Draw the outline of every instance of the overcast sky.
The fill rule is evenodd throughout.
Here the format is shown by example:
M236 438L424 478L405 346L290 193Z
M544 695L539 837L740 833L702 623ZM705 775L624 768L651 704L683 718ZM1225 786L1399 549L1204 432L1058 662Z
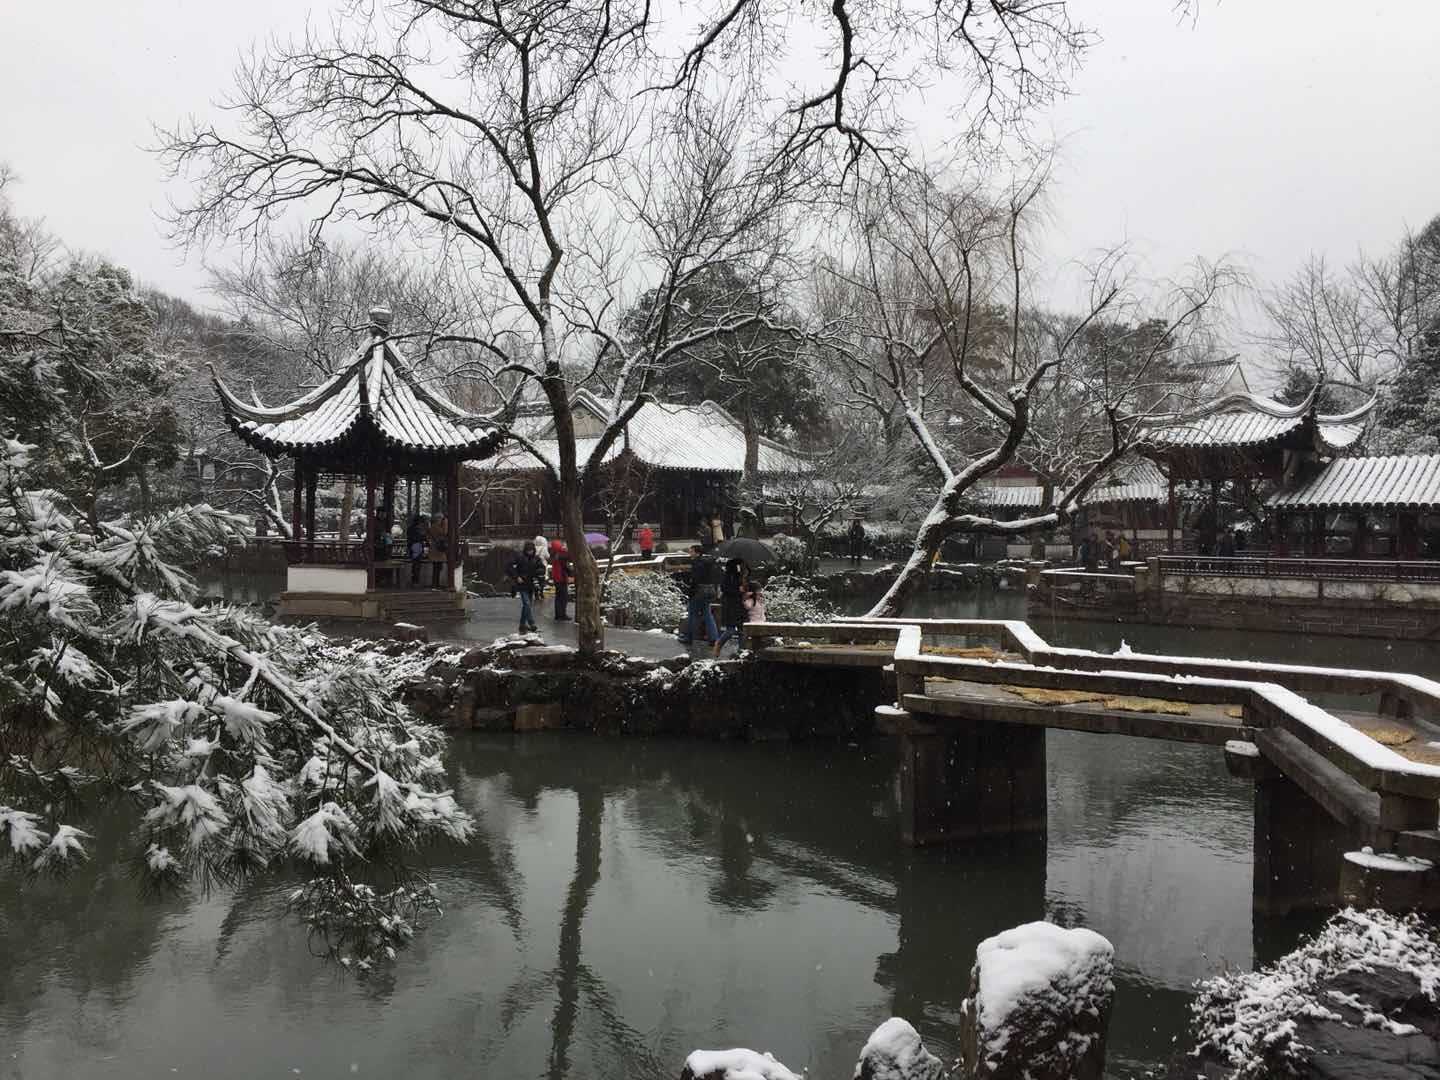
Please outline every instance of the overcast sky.
M1044 120L1064 141L1052 199L1055 223L1046 240L1057 263L1123 240L1143 254L1156 275L1177 269L1195 256L1239 255L1262 280L1284 277L1314 249L1346 262L1362 247L1378 251L1392 244L1406 224L1418 226L1440 211L1440 131L1433 114L1440 97L1440 0L1206 0L1197 22L1178 24L1168 0L1071 0L1075 16L1098 29L1103 37L1074 84L1075 94ZM0 156L21 174L13 197L22 214L43 216L66 242L109 256L162 288L204 303L200 260L169 248L153 212L165 203L158 162L148 153L151 123L203 112L228 88L238 53L259 37L299 29L310 11L324 20L327 4L279 0L216 3L211 0L83 0L60 7L10 0L0 15L0 30L10 43L0 74Z

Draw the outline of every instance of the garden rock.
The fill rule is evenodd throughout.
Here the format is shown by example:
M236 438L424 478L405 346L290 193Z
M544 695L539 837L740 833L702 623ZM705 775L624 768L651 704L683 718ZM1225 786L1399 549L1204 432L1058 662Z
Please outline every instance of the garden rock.
M1112 946L1105 938L1087 929L1065 929L1046 922L1034 922L1017 927L985 940L977 947L969 994L961 1009L960 1048L965 1075L986 1080L1098 1080L1104 1075L1106 1034L1114 994Z
M885 1021L872 1034L862 1050L852 1080L941 1080L945 1071L942 1061L926 1049L918 1033L910 1023L898 1017Z

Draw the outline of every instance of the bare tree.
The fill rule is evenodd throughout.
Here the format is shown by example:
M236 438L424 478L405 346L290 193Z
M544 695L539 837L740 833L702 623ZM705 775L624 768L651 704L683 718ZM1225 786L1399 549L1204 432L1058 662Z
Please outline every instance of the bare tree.
M1141 304L1116 252L1105 254L1093 268L1088 305L1078 317L1054 321L1044 335L1010 334L1003 369L1016 372L1016 382L1004 387L978 379L971 365L973 314L1001 301L1013 312L1024 306L1034 270L1025 265L1016 273L1014 240L1037 207L1045 176L1043 168L1029 173L998 199L979 183L946 186L917 173L901 189L885 188L866 204L856 251L827 270L844 284L855 310L853 329L836 350L851 374L851 391L857 401L881 415L898 410L938 481L936 495L899 577L872 610L873 616L899 615L945 539L956 532L1016 533L1055 527L1067 520L1087 491L1137 441L1155 398L1143 393L1174 341L1199 330L1236 274L1227 268L1198 264L1190 280L1176 283L1154 307L1163 329L1126 361L1124 374L1087 370L1074 360L1085 331L1102 318L1134 321ZM1084 418L1062 436L1079 449L1051 449L1064 480L1049 509L1016 522L972 513L974 486L1016 457L1028 441L1062 437L1033 423L1047 398ZM937 387L930 361L938 354L945 356L945 385ZM912 318L915 310L944 313L932 323ZM991 432L983 449L973 445L975 432ZM963 453L952 432L972 437Z
M789 173L746 167L743 149L724 142L728 129L699 123L696 110L663 117L617 93L645 60L648 7L606 3L585 9L557 1L485 8L398 0L340 26L332 40L275 46L243 67L232 109L239 133L194 124L163 136L170 164L197 177L196 201L176 211L176 234L199 242L221 230L257 238L290 211L311 211L316 229L344 215L417 238L451 269L484 321L430 344L470 346L479 358L457 373L483 381L512 408L527 389L537 387L549 407L559 463L545 466L557 486L563 531L575 559L579 639L585 652L603 647L596 565L584 542L580 497L587 475L601 466L625 425L645 401L654 371L709 337L769 322L763 314L742 314L690 334L673 333L674 294L692 274L720 260L743 260L755 234L771 228L792 193ZM658 290L650 331L637 345L624 342L612 324L616 296L638 265ZM576 388L594 380L603 362L607 369L608 422L583 459L578 455L571 400ZM646 239L626 244L627 230Z
M1308 368L1317 378L1357 386L1372 385L1379 374L1392 367L1397 360L1395 336L1371 298L1372 290L1384 291L1389 287L1393 271L1371 263L1368 273L1360 267L1337 272L1322 255L1313 256L1286 282L1269 293L1263 303L1270 325L1261 338L1279 369Z

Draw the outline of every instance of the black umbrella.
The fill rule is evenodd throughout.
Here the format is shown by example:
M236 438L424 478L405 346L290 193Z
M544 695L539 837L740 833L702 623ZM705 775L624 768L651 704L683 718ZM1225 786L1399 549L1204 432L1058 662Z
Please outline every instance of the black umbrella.
M775 560L776 555L770 546L756 539L751 538L737 537L723 542L715 549L718 556L727 559L735 558L743 560L752 567L764 565Z

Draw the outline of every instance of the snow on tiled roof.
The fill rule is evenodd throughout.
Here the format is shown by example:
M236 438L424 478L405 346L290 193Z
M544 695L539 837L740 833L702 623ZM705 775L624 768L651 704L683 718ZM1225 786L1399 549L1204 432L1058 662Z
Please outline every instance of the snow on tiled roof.
M1115 468L1109 478L1110 482L1093 487L1081 501L1085 504L1093 504L1135 502L1164 502L1168 496L1168 485L1165 477L1154 463L1146 460L1137 460L1123 463Z
M1299 405L1291 406L1248 392L1240 392L1226 395L1189 415L1156 419L1150 426L1144 442L1156 449L1254 448L1275 444L1312 424L1321 449L1337 452L1352 446L1364 432L1363 419L1373 405L1373 401L1347 414L1331 416L1319 415L1314 411L1314 393Z
M605 458L613 461L627 446L641 462L655 469L740 473L744 470L745 444L743 425L718 404L708 401L695 405L650 402L643 405L627 425L628 434L615 438ZM759 448L759 472L773 474L803 471L809 467L805 459L777 441L761 436ZM522 446L509 443L495 458L473 464L477 467L498 470L524 470L538 467L534 457ZM552 467L558 469L558 443L552 438L538 438L531 443ZM575 411L588 410L604 420L605 410L592 395L583 393L576 396ZM583 464L599 442L599 436L576 437L577 457Z
M1342 458L1331 462L1307 482L1278 491L1266 501L1269 507L1284 509L1429 509L1440 507L1440 455L1399 455L1393 456Z
M1081 501L1082 505L1130 502L1159 502L1167 499L1167 483L1159 468L1149 461L1127 461L1113 467L1107 479L1111 482L1094 486ZM988 509L1040 509L1043 504L1044 489L1038 485L996 485L978 485L973 491L973 500Z
M240 439L266 453L338 449L365 424L377 432L382 441L406 452L488 454L499 435L483 417L465 412L424 384L415 374L390 340L376 335L359 348L352 358L319 386L286 405L271 408L242 400L211 370L224 413Z

